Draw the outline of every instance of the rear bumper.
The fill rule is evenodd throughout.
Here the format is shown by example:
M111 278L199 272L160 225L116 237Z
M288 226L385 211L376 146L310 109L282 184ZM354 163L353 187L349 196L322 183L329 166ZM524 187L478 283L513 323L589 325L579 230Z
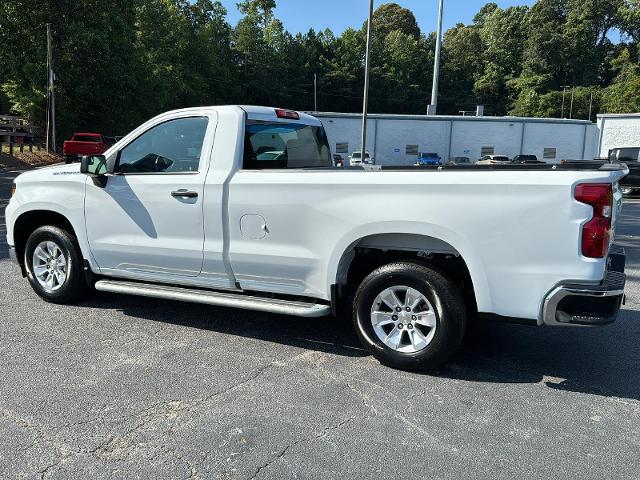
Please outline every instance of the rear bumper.
M604 325L614 322L624 301L624 291L626 280L625 270L626 255L623 248L613 245L607 262L608 268L604 279L599 285L561 284L554 288L546 297L539 323L544 325L555 326L593 326Z

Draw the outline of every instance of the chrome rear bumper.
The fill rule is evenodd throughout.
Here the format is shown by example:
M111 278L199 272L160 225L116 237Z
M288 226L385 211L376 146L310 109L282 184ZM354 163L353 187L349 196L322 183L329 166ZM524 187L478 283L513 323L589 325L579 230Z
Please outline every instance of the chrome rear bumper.
M614 322L624 301L624 291L626 280L626 276L624 272L626 256L623 248L613 245L607 261L608 268L604 279L599 285L561 284L554 288L547 296L544 302L539 324L553 326L591 326L604 325Z

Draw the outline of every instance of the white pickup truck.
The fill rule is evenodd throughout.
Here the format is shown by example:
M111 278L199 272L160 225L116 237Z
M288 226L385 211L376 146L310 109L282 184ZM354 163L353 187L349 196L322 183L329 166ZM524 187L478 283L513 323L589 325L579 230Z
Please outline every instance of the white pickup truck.
M89 289L309 317L326 316L343 309L353 313L354 328L363 344L384 364L403 369L433 369L448 359L460 344L468 324L480 318L540 325L598 325L613 322L624 299L624 251L611 243L622 197L617 182L629 172L623 164L598 168L542 165L335 168L323 126L316 118L298 112L262 107L227 106L178 110L158 116L127 135L103 155L84 157L80 165L61 165L24 173L16 179L12 198L6 210L8 244L14 258L38 295L51 303L77 302Z

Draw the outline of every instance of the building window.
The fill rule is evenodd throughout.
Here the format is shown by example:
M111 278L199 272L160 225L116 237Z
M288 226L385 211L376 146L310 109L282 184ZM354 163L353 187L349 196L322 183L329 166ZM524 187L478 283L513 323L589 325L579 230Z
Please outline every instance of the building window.
M418 155L419 151L419 145L406 145L406 155L414 155L412 156Z
M557 153L557 149L555 148L545 148L543 154L543 158L546 159L556 159Z
M495 151L495 147L491 146L483 146L481 149L481 157L484 157L488 155L494 155Z
M336 153L338 154L342 154L349 153L349 143L337 143L336 146Z

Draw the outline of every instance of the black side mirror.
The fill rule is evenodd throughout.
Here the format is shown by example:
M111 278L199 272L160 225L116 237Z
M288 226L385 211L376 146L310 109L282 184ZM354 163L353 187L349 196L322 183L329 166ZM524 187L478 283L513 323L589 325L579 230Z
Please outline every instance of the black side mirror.
M88 156L82 156L81 162L80 173L87 174L93 176L105 176L108 172L108 167L106 157L103 155L90 155Z
M110 169L105 156L103 155L90 155L88 156L83 156L81 160L81 167L80 169L81 173L89 175L92 179L94 184L95 185L101 188L105 188L109 177L106 175L109 173L114 173Z

